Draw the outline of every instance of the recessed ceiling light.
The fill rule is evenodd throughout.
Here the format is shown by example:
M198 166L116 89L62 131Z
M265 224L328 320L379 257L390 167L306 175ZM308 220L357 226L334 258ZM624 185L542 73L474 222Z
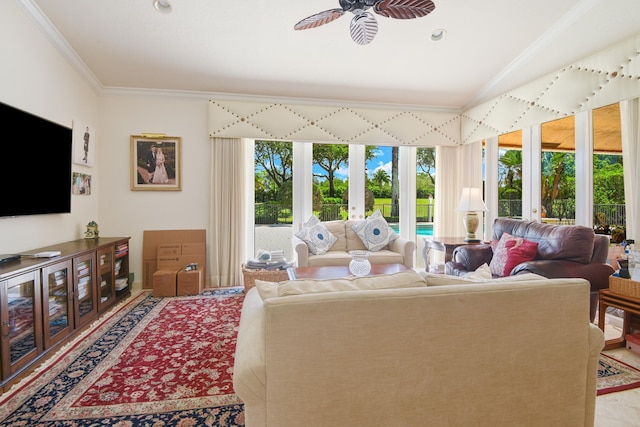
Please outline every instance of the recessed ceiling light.
M440 41L444 38L446 34L446 30L444 29L436 29L438 30L434 30L431 35L431 40L434 41Z
M169 0L153 0L153 6L158 12L163 13L170 13L172 10L172 6Z

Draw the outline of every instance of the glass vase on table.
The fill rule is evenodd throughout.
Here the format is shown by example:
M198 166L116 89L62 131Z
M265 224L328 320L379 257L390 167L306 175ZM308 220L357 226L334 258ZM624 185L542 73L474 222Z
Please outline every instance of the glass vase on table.
M349 252L352 258L349 264L349 271L356 276L366 276L371 270L371 265L369 259L368 259L370 252L366 250L354 250Z

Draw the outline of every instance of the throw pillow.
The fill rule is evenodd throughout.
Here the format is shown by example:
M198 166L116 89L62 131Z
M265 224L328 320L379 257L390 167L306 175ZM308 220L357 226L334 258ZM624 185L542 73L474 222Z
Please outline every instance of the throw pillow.
M360 221L352 226L353 231L356 233L367 249L373 252L380 250L399 237L388 225L378 208L373 214L364 220Z
M506 276L510 275L512 271L517 265L535 259L537 251L538 243L524 239L518 238L519 239L507 241L505 245L507 252L507 259L505 266L504 275Z
M535 259L538 243L518 237L515 237L507 233L503 233L494 251L493 257L490 264L491 273L498 276L509 276L511 272L518 264Z
M507 241L515 238L507 233L503 233L501 237L497 243L492 242L493 255L489 265L492 274L500 277L504 276L505 265L507 260L507 253L505 247Z
M337 240L337 238L331 233L328 230L314 214L303 224L303 228L294 235L305 242L309 248L310 252L315 255L322 255L326 253Z
M485 263L476 269L475 271L466 273L462 276L465 278L472 279L472 280L479 279L490 279L492 278L492 274L488 264Z

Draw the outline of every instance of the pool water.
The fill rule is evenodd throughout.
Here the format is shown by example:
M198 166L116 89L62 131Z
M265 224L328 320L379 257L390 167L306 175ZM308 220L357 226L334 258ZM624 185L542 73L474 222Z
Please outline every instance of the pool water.
M417 224L416 227L416 233L417 235L426 236L432 236L433 234L433 224ZM399 233L399 225L397 224L389 224L389 226L393 229L395 233Z

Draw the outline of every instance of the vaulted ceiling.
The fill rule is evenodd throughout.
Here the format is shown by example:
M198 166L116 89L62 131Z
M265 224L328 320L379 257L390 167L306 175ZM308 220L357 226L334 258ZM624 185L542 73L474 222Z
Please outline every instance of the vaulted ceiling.
M100 91L138 89L239 97L296 99L354 104L378 104L461 111L495 97L639 33L640 0L434 0L435 10L425 17L405 20L376 16L379 29L374 41L364 46L354 43L349 34L350 13L321 27L299 31L294 31L294 24L303 18L321 11L340 7L337 0L171 0L173 11L167 14L157 13L150 0L17 0L68 58ZM446 30L445 38L436 42L431 40L432 32Z

